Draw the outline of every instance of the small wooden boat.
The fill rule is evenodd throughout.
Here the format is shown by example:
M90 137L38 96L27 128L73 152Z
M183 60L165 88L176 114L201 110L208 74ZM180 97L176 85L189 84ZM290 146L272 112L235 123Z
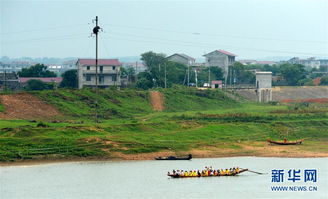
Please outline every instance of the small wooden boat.
M296 141L286 141L288 140L280 141L274 141L269 139L266 141L273 144L282 145L294 145L303 144L301 143L305 140L304 139Z
M213 177L228 176L235 176L246 171L248 171L248 169L242 169L238 172L239 173L235 172L228 174L221 174L215 175L203 176L199 175L201 176L181 176L177 174L172 174L170 173L166 174L170 177L175 178L191 178L206 177Z
M191 160L192 159L192 155L190 153L188 156L184 157L169 156L167 157L156 157L155 160Z

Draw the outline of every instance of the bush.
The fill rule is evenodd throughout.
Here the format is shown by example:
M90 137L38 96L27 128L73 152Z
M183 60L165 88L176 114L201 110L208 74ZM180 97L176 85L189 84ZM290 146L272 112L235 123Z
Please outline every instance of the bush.
M320 85L328 85L328 76L324 76L326 77L322 77L320 81Z
M45 83L40 80L34 79L30 79L32 80L27 81L27 86L24 88L27 90L41 90L52 89L54 88L54 84L46 83Z

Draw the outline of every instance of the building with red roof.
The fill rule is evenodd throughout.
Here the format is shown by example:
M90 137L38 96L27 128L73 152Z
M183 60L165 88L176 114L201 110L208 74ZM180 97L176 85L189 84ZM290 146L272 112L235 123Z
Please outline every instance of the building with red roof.
M78 85L79 89L80 89L84 87L95 87L96 85L96 78L97 80L98 87L102 88L106 88L110 86L119 86L121 85L120 76L120 69L122 64L120 63L118 59L98 59L98 66L96 70L96 60L94 59L78 59L76 63L78 71Z
M213 51L204 55L203 55L206 59L206 65L209 66L216 66L222 69L224 73L224 76L227 77L228 73L228 67L234 64L236 55L230 52L223 50L216 50L214 51Z

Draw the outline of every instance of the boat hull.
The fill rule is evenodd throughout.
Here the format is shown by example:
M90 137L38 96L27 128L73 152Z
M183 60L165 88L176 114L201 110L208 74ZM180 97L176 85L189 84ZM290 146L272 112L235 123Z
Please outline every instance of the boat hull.
M280 141L266 140L270 143L280 145L296 145L303 144L301 143L305 140L300 140L292 142L288 142Z
M246 171L248 171L248 169L243 169L241 170L237 173L228 174L218 175L202 176L182 176L170 174L168 174L169 177L174 178L193 178L208 177L214 177L229 176L235 176Z
M192 158L192 156L190 155L186 157L177 157L173 156L165 157L156 157L155 160L191 160Z

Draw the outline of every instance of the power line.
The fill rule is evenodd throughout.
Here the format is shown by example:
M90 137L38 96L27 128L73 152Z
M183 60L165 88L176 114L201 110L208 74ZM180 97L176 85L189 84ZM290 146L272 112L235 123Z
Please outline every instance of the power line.
M59 29L70 28L78 26L84 26L89 24L74 24L76 25L72 24L74 25L67 25L59 26L44 28L33 29L27 30L18 31L8 32L0 33L2 35L13 34L17 34L31 32L43 31L54 30Z
M235 38L242 39L261 40L279 41L288 42L294 42L313 43L320 43L318 44L328 43L328 41L324 41L312 40L313 41L305 40L283 39L277 38L257 37L252 36L248 36L232 35L207 33L197 32L191 32L166 29L155 28L145 27L135 26L123 25L107 24L107 25L125 28L130 29L136 29L152 31L163 32L174 33L178 34L191 35L200 36L204 35L205 36L216 37L220 37Z
M81 33L79 34L62 35L58 36L50 37L43 37L27 39L23 40L8 41L4 41L0 42L3 44L10 43L18 43L31 42L35 42L42 41L40 42L49 41L55 41L60 40L73 39L77 37L75 36L79 36L86 35L86 34Z
M280 50L260 49L244 47L237 46L233 46L221 44L217 44L211 43L212 44L206 43L186 42L179 40L169 40L164 38L152 37L148 37L129 34L119 34L107 33L115 36L110 36L110 38L114 38L118 40L130 41L134 42L151 43L161 44L172 45L195 47L199 48L200 47L204 47L213 48L213 47L217 48L217 46L221 46L231 48L238 49L242 49L251 51L268 52L280 53L289 54L311 55L316 56L328 56L325 54L321 54L305 52L285 51ZM127 39L123 36L137 37L146 38L142 40L131 39ZM119 37L124 37L122 38Z

